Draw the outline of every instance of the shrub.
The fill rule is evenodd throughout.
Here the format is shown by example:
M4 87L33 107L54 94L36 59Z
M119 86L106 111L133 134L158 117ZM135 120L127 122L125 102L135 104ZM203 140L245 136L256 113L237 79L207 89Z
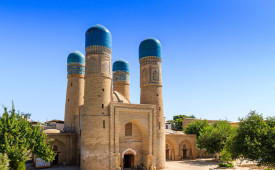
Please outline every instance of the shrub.
M229 168L234 167L234 164L230 163L219 163L219 167L225 167Z
M4 154L0 153L0 169L3 170L8 170L9 162L9 160L7 154Z
M25 163L26 162L20 162L18 165L17 170L26 170Z

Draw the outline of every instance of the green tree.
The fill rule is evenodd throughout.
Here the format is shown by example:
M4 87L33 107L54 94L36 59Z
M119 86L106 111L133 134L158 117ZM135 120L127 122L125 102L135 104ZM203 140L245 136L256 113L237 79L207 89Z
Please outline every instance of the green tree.
M182 119L185 118L195 118L195 116L193 115L188 116L186 115L175 115L177 116L173 116L173 123L172 127L173 127L175 128L172 130L181 131L183 130L182 123Z
M196 134L197 138L200 136L200 131L205 127L209 126L209 122L208 124L207 120L201 120L199 119L190 123L185 127L184 132L187 134Z
M218 121L211 125L207 126L204 127L200 132L197 142L199 148L204 148L208 151L207 152L212 154L216 153L216 154L221 152L222 151L224 147L228 137L231 135L232 131L232 129L230 125L227 121Z
M8 170L9 160L7 154L4 154L0 153L0 169L3 170Z
M0 153L6 153L10 161L10 167L13 169L17 169L20 165L20 167L24 166L25 162L30 156L31 154L35 154L40 157L46 161L53 161L55 154L51 149L50 143L46 142L47 136L42 131L39 124L35 126L33 126L29 123L25 117L15 111L14 104L11 110L12 111L8 112L6 107L4 107L4 112L0 118Z
M232 158L235 159L241 157L254 161L258 161L259 165L264 165L271 166L275 167L275 117L271 117L264 120L263 116L259 114L252 110L245 118L238 119L240 120L239 126L236 131L236 132L228 141L226 146L228 151L232 154Z

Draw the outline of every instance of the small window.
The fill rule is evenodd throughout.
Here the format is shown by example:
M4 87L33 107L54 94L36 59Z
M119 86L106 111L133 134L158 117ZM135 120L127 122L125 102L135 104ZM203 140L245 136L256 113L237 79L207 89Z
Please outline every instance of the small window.
M159 108L159 112L161 110L160 106Z
M158 95L159 94L155 95L158 96Z
M69 102L69 99L68 100Z
M103 128L105 128L105 120L103 120Z
M102 110L104 108L104 104L102 104Z
M159 123L159 130L160 128L160 121Z
M72 88L72 84L71 82L71 86Z
M104 89L101 90L104 92Z
M132 136L132 123L130 122L126 124L125 127L125 136Z

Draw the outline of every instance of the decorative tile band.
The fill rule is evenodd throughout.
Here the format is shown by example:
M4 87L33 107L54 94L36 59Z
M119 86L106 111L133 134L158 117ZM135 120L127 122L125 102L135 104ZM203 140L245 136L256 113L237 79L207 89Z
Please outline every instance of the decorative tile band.
M129 73L122 71L114 71L113 74L113 82L125 82L129 83L130 82Z
M100 54L111 55L111 51L112 52L110 48L104 46L96 45L92 45L94 46L90 46L86 47L85 51L86 53L86 55L93 54Z
M144 65L149 64L156 65L161 62L161 58L156 56L146 56L148 57L144 57L139 60L140 64L140 65Z
M84 75L85 73L85 66L84 65L76 64L68 64L67 67L67 71L68 75L77 74L79 74Z
M161 71L161 69L160 64L155 64L157 65L149 65L149 67L147 66L141 66L141 72L140 85L141 87L149 85L158 85L158 86L162 84Z

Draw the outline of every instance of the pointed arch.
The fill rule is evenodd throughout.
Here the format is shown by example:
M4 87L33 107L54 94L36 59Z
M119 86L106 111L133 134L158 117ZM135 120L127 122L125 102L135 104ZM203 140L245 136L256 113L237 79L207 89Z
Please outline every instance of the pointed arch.
M122 154L122 158L124 158L124 156L126 153L130 153L134 155L138 154L136 152L136 151L131 148L126 149L125 152L124 150Z

